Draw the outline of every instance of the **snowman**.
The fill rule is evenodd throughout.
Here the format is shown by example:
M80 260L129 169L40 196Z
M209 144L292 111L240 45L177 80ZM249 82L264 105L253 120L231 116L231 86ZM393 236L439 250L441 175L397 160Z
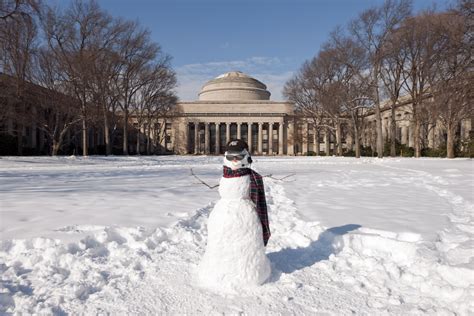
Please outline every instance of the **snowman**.
M228 143L224 159L223 176L220 181L219 192L221 199L217 202L208 219L208 237L206 250L198 269L198 274L201 284L209 288L237 290L246 287L261 285L269 278L271 271L270 263L265 253L265 247L270 236L266 203L262 177L249 167L252 162L247 145L243 140L235 140Z

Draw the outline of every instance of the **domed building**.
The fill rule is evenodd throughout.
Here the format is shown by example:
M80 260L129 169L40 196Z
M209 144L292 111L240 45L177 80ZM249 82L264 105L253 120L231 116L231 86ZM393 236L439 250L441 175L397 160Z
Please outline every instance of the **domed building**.
M221 75L206 83L199 94L199 100L204 101L220 101L225 100L229 101L233 100L237 101L248 100L270 100L270 93L265 85L259 81L241 72L235 71L237 72L229 72Z
M222 154L225 150L225 144L232 139L244 139L249 145L252 154L277 155L294 154L293 134L294 124L294 107L292 103L270 101L271 94L264 83L239 71L233 71L221 75L207 82L202 88L199 94L199 100L192 102L179 102L178 107L178 112L172 124L172 147L174 152L178 154Z

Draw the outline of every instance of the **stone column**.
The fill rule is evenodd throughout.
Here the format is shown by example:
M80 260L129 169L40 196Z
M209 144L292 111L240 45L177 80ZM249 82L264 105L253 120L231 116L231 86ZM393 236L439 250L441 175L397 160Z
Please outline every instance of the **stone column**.
M263 132L263 124L262 122L258 122L258 154L261 155L263 154L263 144L262 140Z
M386 117L382 117L382 135L383 143L385 144L389 135L388 122L388 118Z
M407 127L406 125L401 127L401 144L407 145L408 143L408 125Z
M319 131L315 126L313 131L314 141L314 150L315 154L319 156L320 152L319 135Z
M241 139L241 124L243 123L238 122L237 125L237 139Z
M218 123L215 123L216 129L216 139L215 150L215 154L218 155L220 154L220 122L216 122Z
M192 154L194 150L191 147L191 143L190 141L192 136L191 133L191 123L188 122L187 125L187 152L188 154ZM151 130L150 133L150 143L154 137L153 130ZM151 147L151 144L150 145Z
M269 122L271 123L268 123L268 155L273 155L273 122Z
M429 124L428 130L429 128L428 141L428 147L430 148L434 148L434 135L435 126L433 124ZM461 139L463 138L462 131L461 132Z
M408 146L410 147L414 147L415 142L415 138L414 134L415 126L414 124L410 124L408 128Z
M188 154L190 154L194 153L194 148L191 147L191 141L192 137L191 130L191 123L188 123ZM152 129L150 132L150 138L151 136L150 143L150 148L151 152L153 150L151 149L153 145L151 145L152 139L156 138L154 133Z
M190 153L190 124L186 119L182 117L182 118L178 119L173 122L173 127L174 132L172 142L173 140L173 151L178 154L186 154ZM143 147L146 152L147 150L147 146L148 142L147 141L146 132L147 126L144 126L143 129L144 138Z
M230 127L231 123L227 122L226 123L226 144L229 143L230 139Z
M294 123L292 119L288 122L287 141L287 154L290 155L295 155L294 146Z
M205 154L209 154L210 153L210 149L209 128L209 122L206 122L205 125Z
M280 121L279 126L279 131L278 129L279 134L278 139L279 148L278 149L278 153L279 155L283 155L283 131L284 125L283 121Z
M308 122L304 122L303 125L303 129L302 134L303 132L302 139L302 155L307 155L308 153L308 140L309 136L308 129Z
M252 123L248 122L250 123L247 123L248 129L247 127L248 135L248 140L249 152L252 153Z
M346 148L348 151L352 151L354 148L354 142L353 138L350 134L346 134Z
M194 152L195 154L199 154L199 124L200 123L196 122L194 124Z
M441 128L439 124L438 123L435 127L434 138L434 148L438 148L442 142L442 136L441 138L442 133L441 132ZM471 129L472 131L472 128Z

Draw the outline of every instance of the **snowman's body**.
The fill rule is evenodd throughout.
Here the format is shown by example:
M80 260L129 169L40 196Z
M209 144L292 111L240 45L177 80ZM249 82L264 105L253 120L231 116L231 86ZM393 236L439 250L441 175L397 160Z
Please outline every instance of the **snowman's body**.
M270 276L271 270L269 261L265 254L265 249L262 236L262 227L253 202L250 199L250 175L245 175L240 177L222 178L219 187L220 199L215 206L209 217L208 224L208 240L205 254L199 266L199 279L205 286L214 287L240 288L246 286L260 285Z

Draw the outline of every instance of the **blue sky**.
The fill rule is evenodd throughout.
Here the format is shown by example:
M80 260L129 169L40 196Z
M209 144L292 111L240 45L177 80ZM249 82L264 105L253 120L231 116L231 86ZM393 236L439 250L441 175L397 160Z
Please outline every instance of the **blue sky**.
M240 70L258 79L266 84L272 94L271 100L282 100L281 90L284 84L301 65L304 61L313 57L330 32L338 25L344 25L366 8L383 3L382 0L218 0L99 0L99 5L115 16L120 16L139 21L144 26L151 30L153 39L161 45L164 51L173 57L172 66L177 71L179 86L177 90L180 100L195 100L202 85L207 81L227 71ZM440 7L444 7L453 0L414 0L414 11L430 7L433 3Z

